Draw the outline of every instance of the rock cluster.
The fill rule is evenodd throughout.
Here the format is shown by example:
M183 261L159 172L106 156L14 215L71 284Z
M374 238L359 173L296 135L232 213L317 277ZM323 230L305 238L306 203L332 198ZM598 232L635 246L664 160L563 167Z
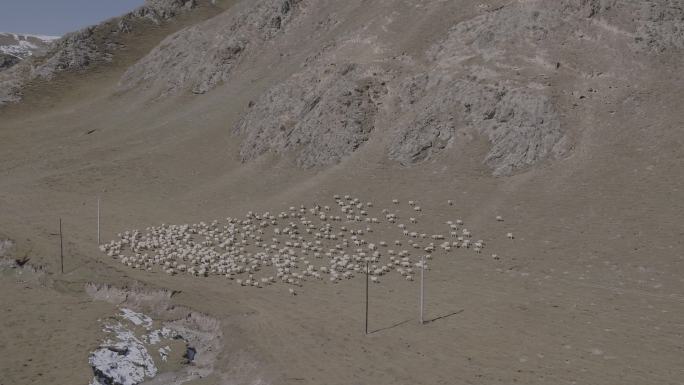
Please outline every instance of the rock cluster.
M188 89L197 94L202 94L226 81L234 68L246 52L254 49L279 34L298 11L299 0L260 0L250 3L247 8L237 13L226 12L198 25L180 31L169 36L144 58L130 68L122 77L120 85L124 90L142 86L155 88L159 96L164 96Z
M253 159L267 152L283 153L296 150L298 166L309 167L337 163L341 158L351 153L368 140L373 131L380 101L388 92L386 84L388 79L376 70L352 63L328 63L320 66L311 66L265 93L244 116L235 129L237 133L245 135L240 154L243 161Z

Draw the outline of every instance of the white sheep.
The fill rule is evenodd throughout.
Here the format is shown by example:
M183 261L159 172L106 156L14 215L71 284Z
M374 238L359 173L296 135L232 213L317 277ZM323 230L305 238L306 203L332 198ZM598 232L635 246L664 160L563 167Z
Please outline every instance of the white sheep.
M388 242L361 238L364 233L372 234L373 230L369 227L351 231L354 239L345 238L348 228L342 226L336 231L331 224L342 219L329 212L331 207L314 204L308 208L303 205L292 205L288 210L272 215L268 212L262 213L250 211L243 217L227 217L224 224L216 220L206 223L150 227L143 233L136 230L123 232L119 241L103 244L100 248L103 253L117 258L126 265L134 268L150 270L156 264L167 274L184 271L193 276L218 275L237 282L241 286L262 287L274 283L277 279L292 285L300 285L306 277L320 279L322 274L330 274L332 283L347 278L363 271L363 261L373 262L373 275L377 277L387 273L399 266L403 266L401 274L408 280L412 279L410 268L412 263L407 250L398 251L388 250L389 262L384 262L378 246L388 247ZM346 195L344 201L336 195L336 203L349 219L369 223L382 223L367 209L373 206L372 202L361 203L360 199ZM432 253L436 248L434 243L422 246L411 239L418 238L444 239L442 235L411 232L402 224L398 227L409 237L410 248ZM276 275L269 278L256 278L253 274L271 265ZM398 223L398 216L383 208L387 223ZM354 255L345 253L353 240L360 247ZM268 243L263 240L269 226L273 228L273 236ZM319 266L312 262L319 261L325 256L330 266ZM439 246L447 252L453 243L445 242ZM416 211L421 210L414 200L410 204ZM310 213L316 220L317 225L307 218ZM401 240L394 240L395 245L402 246ZM240 274L250 274L248 279L243 279ZM475 249L482 249L481 244L477 244ZM326 244L339 239L336 244ZM371 250L368 255L362 250ZM400 200L396 199L392 202L398 204ZM414 217L411 223L418 223ZM306 259L311 254L312 261Z

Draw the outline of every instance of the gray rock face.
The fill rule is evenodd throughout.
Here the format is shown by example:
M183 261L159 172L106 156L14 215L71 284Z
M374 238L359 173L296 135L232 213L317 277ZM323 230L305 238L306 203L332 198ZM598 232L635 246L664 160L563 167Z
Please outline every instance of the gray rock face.
M429 70L406 80L399 86L403 110L412 109L416 112L415 117L399 125L389 150L389 157L407 165L428 159L447 148L460 138L468 138L472 132L485 136L492 145L484 161L496 175L505 175L550 156L561 156L564 152L564 135L553 99L546 95L542 84L535 84L524 78L512 79L509 68L514 68L518 62L522 66L526 57L518 52L534 52L543 56L543 42L549 38L549 31L562 23L556 14L522 6L505 8L455 25L447 37L428 50ZM599 11L589 4L571 4L573 11L588 17Z
M678 0L648 0L642 1L620 0L561 0L560 12L568 12L581 17L599 19L604 18L610 21L623 20L622 27L633 36L635 48L655 53L684 48L684 3ZM623 22L629 20L628 24Z
M254 49L274 37L283 30L291 19L296 16L299 0L260 0L252 2L245 10L236 14L231 12L224 13L196 26L180 31L168 37L148 55L128 70L121 79L120 87L124 90L140 86L150 87L158 90L159 96L164 96L188 89L197 94L202 94L227 80L234 67L248 50Z
M444 82L439 77L423 81L426 76L420 76L418 82L410 81L404 85L405 97L409 104L417 91L424 95L414 106L419 112L416 118L400 126L389 150L389 156L405 165L420 162L442 151L459 138L468 136L472 130L486 136L492 145L485 162L498 175L509 174L515 170L534 163L551 155L562 155L562 149L557 144L562 143L563 133L551 99L537 91L524 87L492 84L486 80L474 78L460 79Z
M296 151L296 164L305 167L309 167L333 164L352 152L368 140L373 130L379 102L387 93L386 81L381 74L352 63L338 65L330 63L310 67L265 93L248 112L235 129L237 133L246 135L240 153L243 161L252 159L269 151L277 153Z
M63 38L56 42L55 48L48 56L44 62L37 65L33 72L37 76L44 79L51 79L56 73L67 70L83 70L95 62L107 61L111 60L112 53L110 52L111 46L104 49L94 37L97 31L97 27L88 27L79 31L65 35Z
M680 50L684 49L684 3L678 0L656 0L652 1L642 1L638 12L639 18L639 24L635 41L639 45L645 47L654 52L663 52L671 50Z
M131 23L142 20L149 20L158 24L183 12L194 8L197 4L195 0L146 0L146 4L139 8L114 20L116 29L104 31L108 27L103 24L88 27L66 35L59 40L46 61L36 67L35 73L42 78L50 79L55 73L67 70L83 70L93 63L98 62L107 62L111 60L113 53L121 46L113 39L118 34L130 32L133 28Z
M238 126L237 132L245 135L241 152L242 160L249 160L267 152L293 152L298 165L307 167L331 164L350 154L370 138L380 108L391 108L387 95L396 95L399 101L396 111L386 110L384 125L393 128L389 133L388 156L406 166L434 157L458 140L467 140L475 132L489 139L492 148L484 161L498 175L504 175L551 156L562 156L566 141L553 100L540 86L524 78L516 81L508 81L510 70L520 59L515 51L535 52L529 47L548 37L549 29L562 22L555 14L536 12L524 7L513 7L486 14L453 27L450 33L427 50L427 60L417 67L414 60L407 60L390 76L381 70L363 71L364 65L331 69L328 61L318 60L308 64L305 70L266 92L249 111ZM346 45L342 43L313 57L340 57L335 47ZM397 68L397 62L386 60L393 68ZM577 12L592 13L581 8Z
M45 54L50 47L51 43L59 37L52 36L32 35L9 33L0 33L0 71L1 71L21 62L23 60L33 56L41 56Z
M23 62L16 64L1 72L0 73L0 107L8 103L17 102L21 100L21 89L31 76L30 72L31 68Z
M21 59L13 55L5 54L0 53L0 71L2 71L9 68L13 66L21 61Z
M181 13L192 9L197 6L197 0L146 0L144 6L139 8L133 12L133 15L139 17L146 17L158 22L169 19Z
M473 128L488 138L492 146L484 162L498 175L504 175L548 157L558 157L567 153L568 141L562 129L553 99L545 94L543 85L531 82L519 84L509 81L500 81L502 64L526 66L522 53L534 52L542 58L550 52L549 46L562 40L562 36L553 35L566 24L582 24L581 19L602 18L612 19L632 13L637 16L632 27L637 50L662 51L682 48L684 31L682 7L671 2L644 2L637 8L634 3L614 0L573 0L560 2L557 7L512 6L476 18L455 26L445 41L437 44L431 50L433 63L438 70L425 73L411 79L401 87L403 98L410 104L416 103L417 118L399 129L389 152L390 157L406 164L422 161L446 148L466 128ZM459 74L481 74L457 78Z

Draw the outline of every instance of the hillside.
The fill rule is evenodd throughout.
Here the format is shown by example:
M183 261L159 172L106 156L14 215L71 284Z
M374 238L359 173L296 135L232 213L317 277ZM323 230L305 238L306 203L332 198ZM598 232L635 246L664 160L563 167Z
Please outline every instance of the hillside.
M8 311L2 327L12 358L0 361L7 383L85 383L102 374L89 365L90 354L104 337L100 322L126 306L173 325L197 339L198 360L193 366L179 359L159 364L159 378L144 383L297 384L525 383L676 384L682 379L684 247L680 223L684 210L684 75L684 8L678 1L576 0L543 1L325 0L187 1L157 0L140 9L57 40L43 56L29 58L0 73L0 252L42 271L3 268L2 290L17 294L0 303ZM370 301L370 335L364 335L364 258L376 252ZM431 253L426 278L426 324L418 325L418 260ZM59 217L63 222L65 263L63 275L59 261ZM109 246L97 248L97 198L101 204L101 241ZM270 283L278 268L291 270L285 280ZM49 366L59 356L69 357L61 369ZM62 325L58 337L41 319Z
M0 71L4 70L31 56L35 55L39 56L45 53L48 49L50 43L58 38L54 36L27 35L23 34L5 33L0 33Z
M39 57L32 58L0 74L0 106L9 103L21 101L24 89L45 80L50 81L57 75L64 72L75 73L113 62L116 57L127 57L127 51L139 49L149 49L148 44L156 44L162 36L191 23L208 18L221 10L216 1L178 0L147 0L144 5L126 14L66 35L54 41L53 45Z

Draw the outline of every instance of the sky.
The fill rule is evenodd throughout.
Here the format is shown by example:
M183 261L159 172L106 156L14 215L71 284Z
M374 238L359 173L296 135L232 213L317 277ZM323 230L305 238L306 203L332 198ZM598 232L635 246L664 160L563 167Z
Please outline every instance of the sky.
M145 0L0 0L0 32L5 32L59 36L125 13L143 4Z

